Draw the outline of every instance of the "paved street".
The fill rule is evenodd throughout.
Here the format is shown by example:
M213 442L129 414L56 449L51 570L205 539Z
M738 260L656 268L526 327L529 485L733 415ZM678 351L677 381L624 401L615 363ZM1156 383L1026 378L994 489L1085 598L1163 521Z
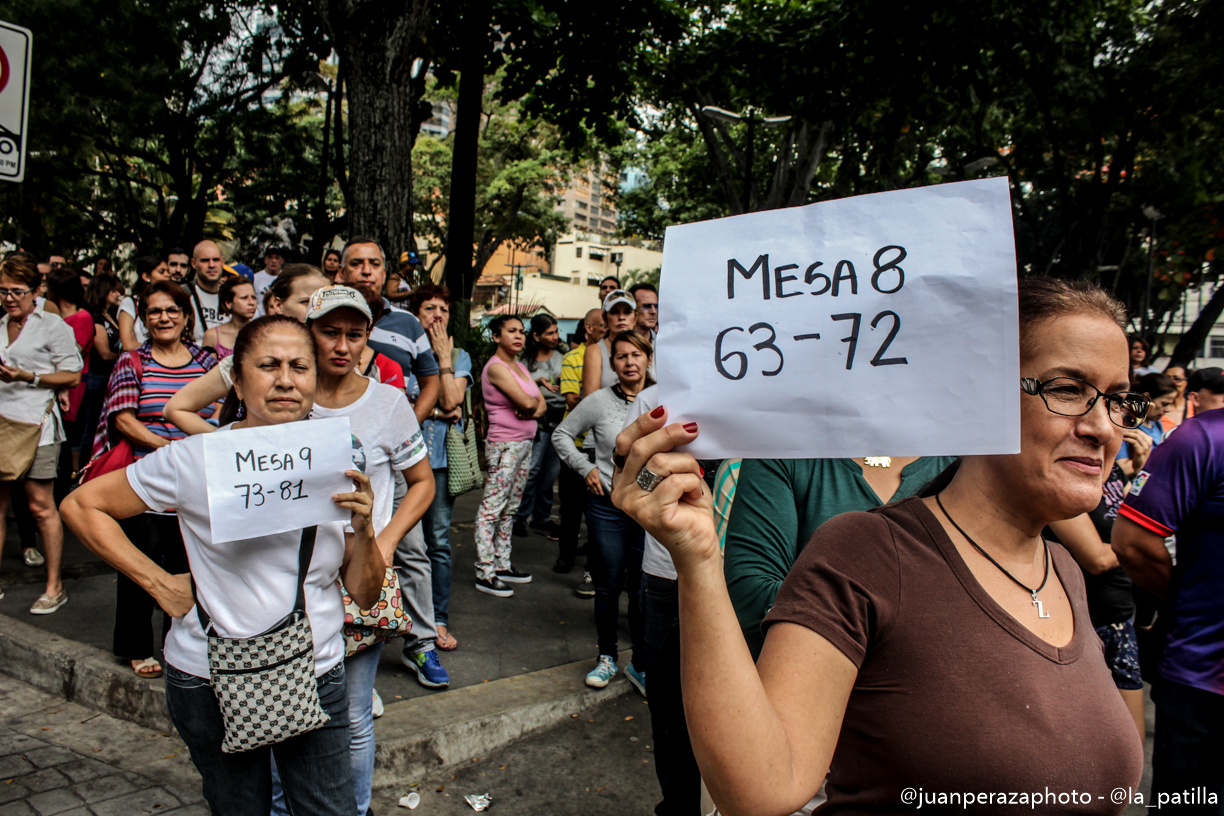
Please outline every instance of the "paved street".
M0 816L128 816L148 813L205 816L209 811L200 798L198 777L178 736L157 733L45 694L0 673ZM373 810L380 816L407 812L396 805L408 791L419 791L423 800L416 814L472 814L462 796L474 793L493 793L494 812L504 814L599 813L605 816L647 815L655 805L657 791L647 709L640 695L625 695L460 768L375 791Z
M178 816L207 816L209 810L200 797L198 778L178 736L159 734L51 696L13 679L0 674L0 816L130 816L134 814L174 814Z

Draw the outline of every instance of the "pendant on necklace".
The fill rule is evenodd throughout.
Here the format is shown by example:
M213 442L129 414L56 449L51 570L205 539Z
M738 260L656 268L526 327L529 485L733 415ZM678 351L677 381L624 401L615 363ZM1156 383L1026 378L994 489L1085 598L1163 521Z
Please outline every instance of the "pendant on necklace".
M1048 618L1051 616L1044 609L1043 602L1036 597L1036 592L1035 590L1031 592L1032 598L1032 602L1038 609L1038 617L1042 619Z
M891 457L885 456L880 457L864 457L864 464L869 467L890 468L891 466Z

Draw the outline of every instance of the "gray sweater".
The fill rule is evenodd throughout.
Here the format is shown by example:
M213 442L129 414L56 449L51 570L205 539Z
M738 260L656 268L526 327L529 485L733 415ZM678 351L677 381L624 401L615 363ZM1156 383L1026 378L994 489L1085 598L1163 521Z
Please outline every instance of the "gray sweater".
M552 442L563 464L585 477L597 466L604 490L610 494L613 469L612 457L614 453L616 438L622 429L630 405L616 395L610 387L600 390L583 399L559 425L552 435ZM585 431L591 432L587 438L594 440L596 463L592 464L585 454L575 446L574 439Z

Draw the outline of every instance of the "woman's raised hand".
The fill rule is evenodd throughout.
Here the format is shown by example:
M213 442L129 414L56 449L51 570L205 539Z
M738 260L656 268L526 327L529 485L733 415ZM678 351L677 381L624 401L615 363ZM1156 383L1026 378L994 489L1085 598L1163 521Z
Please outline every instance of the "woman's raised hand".
M714 524L712 497L703 480L703 471L691 455L672 452L675 447L692 442L698 435L697 423L666 425L666 409L661 406L648 414L644 414L617 436L616 455L626 457L625 467L614 470L612 502L639 523L670 552L678 568L720 555ZM637 478L644 467L662 479L653 491L647 492L638 484Z
M367 531L372 538L374 534L372 527L372 511L374 500L374 495L369 477L357 470L346 470L345 474L356 482L356 490L351 492L336 494L332 497L336 505L352 512L352 525L355 533L360 534Z
M429 339L433 349L444 365L450 365L450 359L453 348L453 339L446 334L446 322L442 320L437 320L428 326Z

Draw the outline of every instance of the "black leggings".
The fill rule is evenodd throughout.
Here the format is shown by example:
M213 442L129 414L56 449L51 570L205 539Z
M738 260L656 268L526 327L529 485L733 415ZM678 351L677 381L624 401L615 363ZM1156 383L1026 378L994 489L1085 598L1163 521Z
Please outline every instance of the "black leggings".
M113 650L114 655L130 660L138 660L154 656L152 616L158 607L154 599L132 580L119 572L117 582L117 595ZM129 539L139 550L172 575L190 572L177 516L146 513L120 521L122 528ZM169 631L171 618L163 612L162 645Z

